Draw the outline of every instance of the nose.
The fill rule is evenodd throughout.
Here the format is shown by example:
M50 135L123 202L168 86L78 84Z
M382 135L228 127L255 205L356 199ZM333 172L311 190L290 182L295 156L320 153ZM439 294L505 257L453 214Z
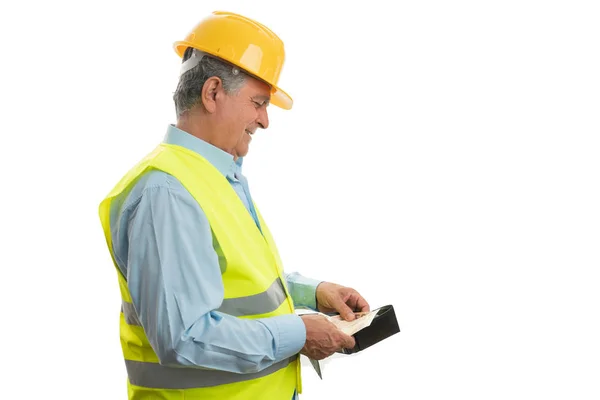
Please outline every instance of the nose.
M259 113L257 121L259 125L262 129L267 129L269 125L269 121L268 112L266 107L262 107L260 108L259 109Z

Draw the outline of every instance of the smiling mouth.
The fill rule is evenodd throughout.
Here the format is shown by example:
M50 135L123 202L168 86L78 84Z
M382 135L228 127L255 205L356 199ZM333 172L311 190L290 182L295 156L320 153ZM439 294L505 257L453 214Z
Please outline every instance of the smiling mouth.
M245 130L246 133L251 136L253 135L253 133L247 130Z

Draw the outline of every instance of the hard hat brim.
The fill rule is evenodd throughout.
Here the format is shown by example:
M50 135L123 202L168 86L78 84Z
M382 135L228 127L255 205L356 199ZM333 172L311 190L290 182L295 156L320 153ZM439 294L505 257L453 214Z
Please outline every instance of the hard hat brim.
M281 89L277 87L272 86L270 103L276 106L285 110L290 110L293 105L293 101L291 97L287 93Z

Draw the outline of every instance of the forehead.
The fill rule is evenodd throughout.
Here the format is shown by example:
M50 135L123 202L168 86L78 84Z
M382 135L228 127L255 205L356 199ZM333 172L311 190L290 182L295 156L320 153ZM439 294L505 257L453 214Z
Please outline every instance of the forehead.
M242 89L247 95L252 96L260 96L264 97L269 100L270 96L270 86L264 82L257 79L251 76L246 79L246 83Z

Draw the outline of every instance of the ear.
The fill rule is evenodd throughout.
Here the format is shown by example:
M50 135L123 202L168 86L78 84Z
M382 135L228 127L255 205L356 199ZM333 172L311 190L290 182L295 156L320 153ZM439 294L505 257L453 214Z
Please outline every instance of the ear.
M208 78L204 84L202 89L201 96L202 103L207 112L212 113L216 112L216 107L217 97L223 89L223 87L221 79L215 76Z

